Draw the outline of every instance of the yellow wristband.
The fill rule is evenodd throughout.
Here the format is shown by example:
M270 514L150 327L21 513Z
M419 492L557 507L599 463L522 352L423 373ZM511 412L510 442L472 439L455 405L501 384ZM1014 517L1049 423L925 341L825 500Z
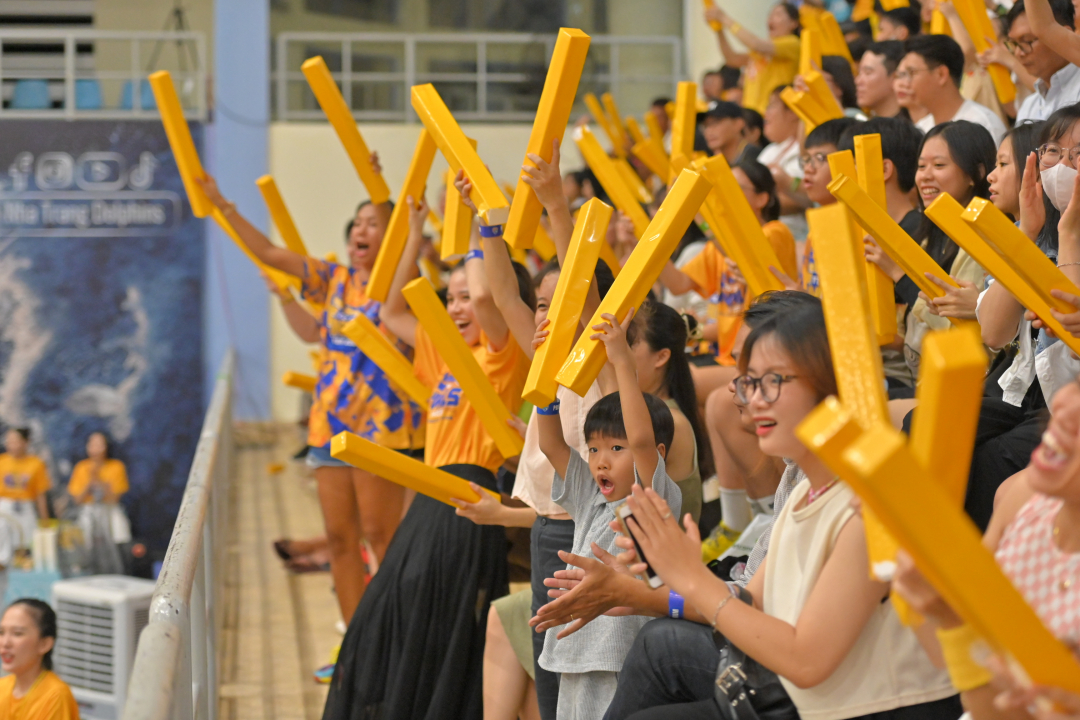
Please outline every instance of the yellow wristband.
M971 654L972 646L977 642L983 642L972 627L966 624L952 629L938 629L936 632L953 686L960 692L971 690L989 684L992 679L992 673L974 660Z

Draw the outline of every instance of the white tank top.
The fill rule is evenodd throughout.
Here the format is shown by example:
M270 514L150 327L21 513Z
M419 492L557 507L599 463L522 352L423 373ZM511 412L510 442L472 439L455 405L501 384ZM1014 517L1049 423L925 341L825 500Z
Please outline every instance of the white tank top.
M831 676L813 688L801 689L785 679L780 678L803 720L840 720L938 700L956 694L945 671L934 667L912 631L901 624L890 602L884 602L874 612L851 650ZM810 487L809 481L804 479L795 489L774 523L767 559L763 607L765 612L794 626L844 526L855 515L850 505L854 493L845 484L839 483L807 507L800 507Z

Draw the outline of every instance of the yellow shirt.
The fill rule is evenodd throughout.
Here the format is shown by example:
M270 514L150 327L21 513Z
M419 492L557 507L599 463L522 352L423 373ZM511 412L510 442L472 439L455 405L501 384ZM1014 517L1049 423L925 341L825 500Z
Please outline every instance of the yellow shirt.
M763 115L773 89L792 83L797 72L800 53L800 39L792 34L772 39L775 51L771 57L755 52L749 52L749 59L744 71L743 106L755 110Z
M718 323L717 361L720 365L733 366L735 362L732 354L736 335L742 323L742 315L750 299L748 289L727 268L727 260L715 243L710 242L700 253L683 266L682 270L697 285L699 293L710 302L710 316ZM782 271L794 279L798 273L794 238L786 226L778 221L772 221L762 226L765 235L777 256Z
M474 464L496 472L504 460L471 404L421 325L416 327L414 372L425 385L434 388L430 398L426 432L425 462L433 468L451 464ZM497 352L490 352L486 335L482 333L480 342L472 348L473 354L504 404L515 414L522 404L521 395L530 366L530 361L511 336L507 339L506 346Z
M41 673L27 694L18 700L13 697L15 675L10 675L0 679L0 719L7 720L79 720L79 709L70 689L55 673L46 670Z
M27 455L21 458L17 458L5 453L0 455L0 497L16 500L33 500L51 488L51 481L44 463L39 457Z
M115 459L106 459L98 472L98 479L110 488L111 492L118 497L127 492L129 488L128 480L124 463ZM90 485L94 469L93 462L89 459L85 459L76 464L72 472L68 487L68 493L74 498L78 498L84 493ZM93 502L93 495L91 492L82 502L86 503Z

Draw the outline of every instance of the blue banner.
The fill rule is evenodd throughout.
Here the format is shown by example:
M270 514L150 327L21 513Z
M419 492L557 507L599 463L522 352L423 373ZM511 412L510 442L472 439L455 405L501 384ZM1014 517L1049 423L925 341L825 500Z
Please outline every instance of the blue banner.
M134 535L160 551L167 545L199 434L203 409L201 369L204 250L203 223L192 216L161 122L3 120L0 129L0 424L32 428L31 451L48 461L54 489L66 487L73 464L84 458L87 435L103 430L113 441L114 455L127 464L131 488L122 501L128 508ZM192 127L197 146L201 144L201 127Z

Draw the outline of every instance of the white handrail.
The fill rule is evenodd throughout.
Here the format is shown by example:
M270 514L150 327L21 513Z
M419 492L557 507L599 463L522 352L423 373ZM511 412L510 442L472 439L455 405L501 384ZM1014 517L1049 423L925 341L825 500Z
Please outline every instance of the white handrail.
M273 80L276 97L275 107L277 120L310 120L323 118L323 112L317 108L298 107L299 96L289 92L293 84L306 82L299 66L307 57L307 53L290 51L291 46L305 43L332 44L340 46L341 71L331 73L341 86L346 103L351 107L353 83L364 81L388 84L402 93L401 109L354 109L353 114L357 120L382 121L416 121L407 95L411 86L423 82L450 82L476 84L477 111L454 111L457 119L471 121L532 121L535 113L509 110L493 110L488 108L489 87L494 84L521 83L534 78L525 73L501 73L488 71L489 45L544 45L545 62L550 60L556 38L553 34L500 33L384 33L284 32L276 37ZM593 35L593 47L606 46L609 52L605 70L594 70L588 64L582 78L582 86L607 88L619 99L620 85L635 83L654 83L669 86L669 92L674 95L678 81L683 79L683 40L676 36L637 36ZM470 45L475 48L476 72L424 72L418 67L417 49L424 45ZM671 73L624 72L620 67L620 48L654 46L670 53ZM353 45L373 44L382 47L399 45L402 60L400 70L363 71L352 68ZM538 101L540 90L537 86L536 95Z
M140 637L123 713L122 720L215 720L218 708L217 645L222 619L213 594L219 585L225 516L232 468L231 407L235 359L231 350L222 364L189 473L188 481L152 600L149 623Z

